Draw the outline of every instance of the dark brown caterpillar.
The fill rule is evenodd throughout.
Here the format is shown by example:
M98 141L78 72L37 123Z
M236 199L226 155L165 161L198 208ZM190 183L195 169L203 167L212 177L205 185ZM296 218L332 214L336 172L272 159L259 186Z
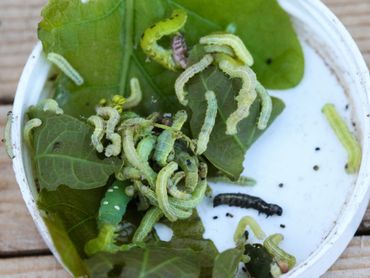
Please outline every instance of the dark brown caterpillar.
M213 206L216 207L220 205L226 205L244 208L251 208L255 209L260 213L266 214L267 217L277 214L275 215L281 216L284 210L279 206L275 204L270 204L266 202L260 198L246 194L238 193L223 193L225 194L220 194L215 197L213 201Z

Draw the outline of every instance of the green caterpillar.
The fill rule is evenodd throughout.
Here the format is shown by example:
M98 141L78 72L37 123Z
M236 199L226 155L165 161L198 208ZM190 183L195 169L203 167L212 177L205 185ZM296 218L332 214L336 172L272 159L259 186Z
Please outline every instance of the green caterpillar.
M356 173L359 169L361 165L362 153L361 149L361 145L357 142L356 138L351 133L345 122L338 113L335 108L333 104L326 104L322 110L335 134L339 140L345 148L348 154L348 161L346 167L347 172L351 174Z
M272 234L274 235L270 235L268 238L267 237L263 243L264 246L267 250L275 259L278 262L283 261L281 262L286 262L288 265L289 269L291 269L295 266L296 262L296 258L288 253L286 252L278 246L283 239L284 239L283 235L279 234Z
M97 219L98 229L99 227L99 233L97 237L89 241L85 246L85 253L90 256L98 252L116 252L130 247L127 246L118 246L115 244L116 230L124 215L125 215L127 206L131 199L131 197L127 196L125 192L125 188L127 187L127 184L120 181L115 181L107 190L104 197L101 201Z
M158 22L154 24L145 31L141 38L141 46L145 54L152 59L166 68L170 70L175 71L179 68L181 68L181 66L177 64L173 58L173 53L172 49L166 49L159 45L158 42L162 37L167 36L178 33L179 30L184 27L187 20L187 15L185 11L178 9L173 11L172 15L167 19Z
M197 158L192 156L188 153L184 151L177 149L176 148L175 160L183 171L185 172L185 187L188 192L193 192L198 183L198 162Z
M168 157L172 150L175 142L177 138L176 131L180 131L182 127L185 123L187 119L187 114L185 110L180 110L175 114L174 119L172 126L172 129L164 130L159 136L157 142L156 148L154 154L154 160L156 160L159 165L163 167L167 164Z

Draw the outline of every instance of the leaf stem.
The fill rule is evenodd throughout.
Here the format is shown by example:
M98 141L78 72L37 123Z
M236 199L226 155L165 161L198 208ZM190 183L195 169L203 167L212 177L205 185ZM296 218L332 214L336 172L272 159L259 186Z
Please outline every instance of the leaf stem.
M134 27L133 23L134 13L134 0L126 0L125 3L125 12L124 33L125 31L124 38L124 49L123 47L124 54L123 59L122 72L120 86L120 95L123 95L125 90L128 77L128 75L133 48L133 31Z

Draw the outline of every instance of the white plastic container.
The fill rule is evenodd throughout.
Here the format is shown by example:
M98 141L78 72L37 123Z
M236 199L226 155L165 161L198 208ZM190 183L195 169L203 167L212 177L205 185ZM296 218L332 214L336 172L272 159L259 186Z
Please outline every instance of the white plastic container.
M266 219L252 213L268 233L280 232L287 236L282 246L297 256L299 265L283 277L319 277L334 263L352 238L363 216L369 200L370 168L369 162L370 114L369 96L370 88L369 72L359 50L346 30L334 15L319 0L280 0L281 5L291 16L297 31L304 46L306 59L306 75L300 86L286 92L271 92L282 99L288 104L285 113L252 148L246 158L247 165L254 164L248 173L264 183L252 189L243 189L222 185L213 185L214 189L217 193L231 191L256 193L267 199L279 198L287 214L282 218ZM43 238L56 257L59 258L35 203L36 191L31 171L29 154L22 142L22 133L24 121L24 114L28 107L48 95L50 86L48 79L51 69L42 52L41 44L38 44L30 56L19 83L13 109L13 122L11 134L14 155L13 166L20 189L29 210ZM351 112L339 111L349 121L356 121L356 133L362 145L363 157L361 169L357 177L347 177L343 170L337 171L338 167L346 158L345 152L329 129L325 127L325 118L320 119L318 107L329 100L340 106L350 102ZM223 220L218 227L211 221L209 216L226 211L224 207L212 211L209 203L205 202L198 209L207 229L205 235L215 240L217 246L222 250L232 244L232 233L239 218L247 213L239 209L226 209L236 216L234 220ZM331 150L318 157L304 150L305 146L319 142ZM324 166L320 174L305 169L319 160ZM281 176L289 186L282 191L276 189L277 178ZM276 161L278 151L285 158L287 169L280 168L276 164L284 165L284 161ZM295 152L301 152L305 162L294 163ZM307 105L300 108L301 114L288 109L298 107L303 102ZM287 225L287 230L278 230L277 226L283 222ZM271 147L272 141L276 144L281 143L281 151ZM261 166L261 152L265 161L276 162ZM293 149L296 144L298 139L302 144L299 148ZM321 185L314 186L316 181L322 181ZM320 140L328 138L330 144ZM316 98L312 92L319 92ZM300 136L306 132L307 136Z

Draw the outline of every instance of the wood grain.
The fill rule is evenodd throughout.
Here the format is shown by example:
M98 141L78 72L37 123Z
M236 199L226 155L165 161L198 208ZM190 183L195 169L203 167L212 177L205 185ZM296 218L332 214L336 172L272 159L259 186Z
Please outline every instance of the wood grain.
M37 25L40 20L40 14L42 7L48 0L29 0L25 1L15 0L1 0L0 3L0 103L7 103L11 102L14 96L19 77L29 54L37 41Z
M63 278L70 277L59 264L53 256L49 255L50 256L39 256L19 258L0 259L0 277L25 278L35 278L44 277Z
M355 237L351 242L345 251L337 261L332 267L322 278L351 278L349 277L358 278L370 278L370 236L364 236L362 237Z
M13 172L11 161L7 155L3 144L1 142L0 149L0 221L1 225L0 232L0 256L12 255L22 253L26 253L45 250L47 248L37 231L32 219L27 210L17 185ZM11 110L11 106L0 106L0 129L2 132L5 125L6 116L7 112Z
M370 0L322 0L334 13L342 22L346 27L358 45L360 49L363 54L369 68L370 62Z

